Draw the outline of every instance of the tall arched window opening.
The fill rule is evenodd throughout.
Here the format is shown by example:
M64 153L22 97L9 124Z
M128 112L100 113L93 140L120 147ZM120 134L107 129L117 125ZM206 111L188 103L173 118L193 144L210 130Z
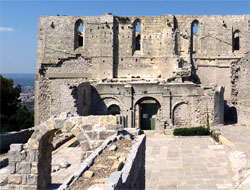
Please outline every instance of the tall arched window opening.
M134 24L134 50L136 51L140 51L141 49L141 24L140 20L136 20Z
M240 34L239 30L237 30L233 32L233 43L232 41L233 45L232 43L233 48L233 52L234 51L240 50L240 39L239 32Z
M198 48L197 45L198 47L198 21L196 20L194 20L191 25L191 52L190 52L191 54L196 53L196 52Z
M83 22L82 20L78 20L75 24L75 48L82 47L83 47L84 31L84 27Z

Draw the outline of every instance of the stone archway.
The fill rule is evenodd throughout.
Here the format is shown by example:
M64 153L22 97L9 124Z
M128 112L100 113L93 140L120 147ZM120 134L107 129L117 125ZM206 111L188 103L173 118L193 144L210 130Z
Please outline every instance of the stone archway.
M136 102L134 107L135 109L135 127L145 130L155 130L157 125L157 118L160 118L160 109L159 109L161 106L159 102L155 98L151 97L144 97L142 98L141 98Z
M187 103L183 102L176 104L173 110L173 125L179 128L182 127L191 127L191 111L190 107Z
M51 118L45 122L35 127L33 134L26 144L17 144L12 145L9 154L9 162L12 169L9 178L9 189L20 189L18 188L27 189L46 189L51 182L51 157L52 147L51 143L53 139L54 134L57 130L68 131L72 132L76 136L82 150L87 155L93 152L96 148L100 146L103 141L110 136L115 135L124 127L125 123L123 123L124 119L121 119L121 116L85 116L87 117L77 116L71 117L66 114L62 114L57 117Z

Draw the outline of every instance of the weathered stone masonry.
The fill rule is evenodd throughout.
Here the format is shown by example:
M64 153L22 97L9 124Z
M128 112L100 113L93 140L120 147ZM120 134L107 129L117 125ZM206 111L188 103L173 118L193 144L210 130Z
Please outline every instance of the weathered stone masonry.
M157 103L156 125L154 129L159 130L172 127L204 125L206 112L209 112L211 123L224 123L224 105L226 105L226 119L235 120L230 116L235 115L239 123L249 124L250 96L249 72L250 66L249 60L250 40L250 15L210 16L188 15L136 16L115 16L111 14L107 14L99 16L47 16L39 18L38 54L35 99L35 114L36 124L46 120L51 116L67 111L81 115L98 114L96 115L108 114L114 108L123 115L127 117L127 127L140 127L140 122L143 116L141 112L144 103ZM223 90L226 103L223 102Z
M21 189L25 190L46 189L51 182L51 174L52 142L54 134L57 130L62 130L62 132L71 132L76 136L79 142L85 158L90 155L93 151L101 145L104 140L113 135L117 135L119 130L124 129L124 119L119 116L88 116L86 117L74 116L63 113L57 117L53 117L37 126L34 127L34 131L31 137L26 144L12 144L8 153L10 174L8 177L8 189Z

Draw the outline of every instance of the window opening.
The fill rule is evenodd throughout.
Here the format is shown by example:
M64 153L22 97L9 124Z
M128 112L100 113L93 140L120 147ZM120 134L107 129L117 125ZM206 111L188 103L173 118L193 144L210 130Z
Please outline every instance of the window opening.
M135 49L136 51L140 51L141 47L141 25L140 21L138 21L136 22L135 33Z
M240 44L239 31L238 30L234 32L233 37L233 51L238 50L240 50Z
M195 33L197 36L198 32L198 26L197 22L194 22L192 30L194 35Z
M83 42L84 28L83 22L80 20L78 20L75 25L75 48L81 47L83 46Z

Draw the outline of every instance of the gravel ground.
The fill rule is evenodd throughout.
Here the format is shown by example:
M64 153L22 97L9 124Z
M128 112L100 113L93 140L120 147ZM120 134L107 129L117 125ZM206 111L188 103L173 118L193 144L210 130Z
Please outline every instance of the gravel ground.
M88 171L92 171L94 173L93 177L89 178L83 176L78 179L69 189L70 190L85 190L89 188L91 186L98 183L104 183L113 171L111 171L111 169L115 161L119 159L126 159L126 158L129 152L130 154L130 149L132 145L132 141L128 139L121 139L111 144L103 151L101 155L96 158L93 165L92 165ZM109 148L114 145L118 147L117 151L109 150ZM110 159L111 157L115 157L116 155L117 159ZM104 167L97 167L100 165Z

